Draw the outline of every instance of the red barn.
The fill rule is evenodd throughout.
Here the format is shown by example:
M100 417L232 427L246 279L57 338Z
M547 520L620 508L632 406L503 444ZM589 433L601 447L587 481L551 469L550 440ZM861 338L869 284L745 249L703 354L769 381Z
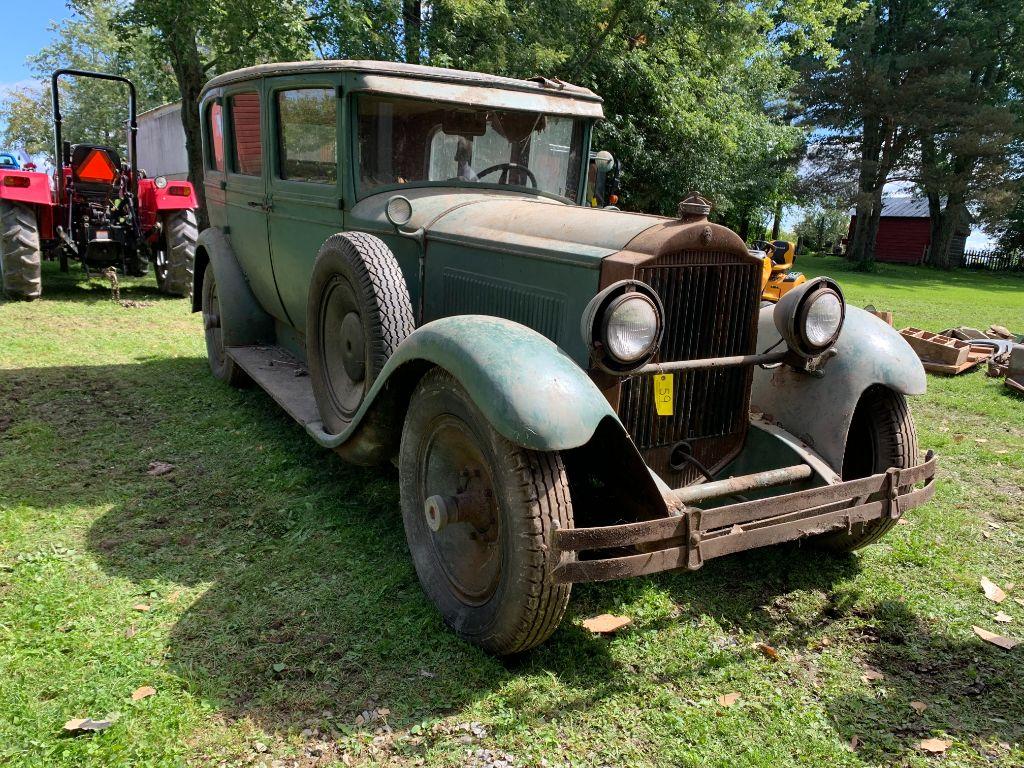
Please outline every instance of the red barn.
M931 228L927 198L892 197L883 199L875 250L875 259L880 262L920 264L923 260L930 242ZM956 233L952 245L953 264L962 260L970 228L966 222ZM856 222L856 216L852 214L849 230L851 236Z

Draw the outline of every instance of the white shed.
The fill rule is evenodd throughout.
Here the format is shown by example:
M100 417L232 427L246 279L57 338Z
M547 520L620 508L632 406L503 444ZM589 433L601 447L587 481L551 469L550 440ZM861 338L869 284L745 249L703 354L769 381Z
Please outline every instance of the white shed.
M170 179L187 179L188 166L184 131L181 120L180 101L151 109L138 115L138 165L149 177L164 176Z

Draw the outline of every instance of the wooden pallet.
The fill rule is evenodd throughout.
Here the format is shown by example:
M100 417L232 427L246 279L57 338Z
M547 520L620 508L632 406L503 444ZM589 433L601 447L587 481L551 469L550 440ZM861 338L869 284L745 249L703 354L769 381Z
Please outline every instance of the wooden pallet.
M917 328L909 327L899 331L924 363L928 363L950 367L960 366L967 362L970 354L970 343Z
M992 348L981 345L970 345L967 355L967 359L958 364L944 364L926 360L921 360L926 371L946 375L957 375L973 368L983 362L987 361L993 354Z

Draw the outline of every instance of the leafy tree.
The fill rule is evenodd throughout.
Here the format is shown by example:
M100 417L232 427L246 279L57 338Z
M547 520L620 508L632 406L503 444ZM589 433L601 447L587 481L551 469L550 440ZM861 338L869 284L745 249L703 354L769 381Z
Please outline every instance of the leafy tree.
M836 20L853 14L841 0L790 3L693 0L441 0L422 5L400 0L314 0L310 12L316 51L326 57L366 56L483 71L518 77L545 75L588 86L604 96L607 120L598 127L596 142L621 158L627 206L651 212L674 213L677 201L694 188L714 198L719 216L741 228L792 197L793 173L804 146L804 130L788 123L789 93L796 79L792 61L796 55L812 51L826 61L832 55L828 40Z
M1024 8L1018 0L954 0L934 16L935 45L928 65L940 87L935 88L919 127L921 184L929 200L932 233L928 262L945 269L954 265L950 246L957 231L970 217L970 203L983 203L991 211L1019 188L1019 180L1011 171L1014 152L1024 134L1020 111L1021 92L1015 78L1024 62Z
M856 220L847 255L863 268L872 268L884 186L898 177L896 172L905 169L920 115L934 82L922 57L932 33L930 3L925 0L870 0L865 16L839 26L834 41L840 52L838 67L826 67L811 57L804 62L806 78L802 94L808 106L807 121L823 130L818 139L818 162L825 164L830 174L847 175L852 166L856 189Z
M824 208L819 205L806 210L804 216L795 228L795 233L800 239L802 244L815 251L822 251L830 247L839 241L846 235L850 218L845 210Z
M52 42L29 60L29 66L38 84L35 88L6 94L0 102L0 112L7 122L3 138L5 145L22 148L31 155L43 155L52 162L54 157L50 76L58 68L73 68L126 76L137 84L140 111L173 100L175 92L169 71L148 55L147 50L121 38L111 29L111 22L119 7L114 0L96 0L87 12L78 13L61 22L51 24ZM89 79L62 79L60 83L64 138L73 143L94 143L113 146L125 154L127 139L126 129L128 95L126 86Z
M203 86L211 76L223 71L263 62L308 58L310 54L306 7L300 0L135 0L121 5L112 27L125 36L149 47L151 55L165 62L173 73L182 107L181 113L189 165L189 178L195 187L201 204L200 225L206 225L199 108L198 99ZM70 0L78 8L88 11L104 0Z

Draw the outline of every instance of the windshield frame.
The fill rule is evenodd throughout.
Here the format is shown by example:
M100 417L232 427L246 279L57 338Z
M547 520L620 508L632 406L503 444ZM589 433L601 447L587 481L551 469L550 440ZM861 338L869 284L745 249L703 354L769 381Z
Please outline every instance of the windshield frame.
M426 100L406 95L375 91L357 91L349 94L347 101L350 161L349 174L356 202L385 193L398 193L404 190L424 188L452 188L468 190L494 190L547 198L575 206L585 205L585 195L589 162L590 145L595 119L579 115L550 114L551 117L569 117L580 122L582 128L576 196L577 200L538 188L484 181L466 181L457 179L408 181L404 183L385 184L368 189L360 183L359 116L358 98L365 95L387 97L398 100L421 101ZM487 108L461 102L434 101L439 105L459 107ZM503 111L539 114L533 110L503 109Z

